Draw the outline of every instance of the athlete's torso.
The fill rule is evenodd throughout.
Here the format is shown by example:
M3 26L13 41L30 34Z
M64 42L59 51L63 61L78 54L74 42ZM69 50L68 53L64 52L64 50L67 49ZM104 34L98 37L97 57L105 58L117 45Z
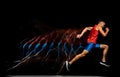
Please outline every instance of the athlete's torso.
M97 29L96 28L97 25L95 25L88 36L87 43L92 43L96 44L97 39L98 37L98 33L99 33Z

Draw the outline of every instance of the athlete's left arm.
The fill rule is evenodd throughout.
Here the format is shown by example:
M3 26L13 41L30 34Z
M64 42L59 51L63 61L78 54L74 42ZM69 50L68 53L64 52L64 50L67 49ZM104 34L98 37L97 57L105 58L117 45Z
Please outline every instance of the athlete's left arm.
M102 27L100 27L98 28L99 32L103 35L102 36L106 37L109 31L109 28L107 27L105 28L105 32Z

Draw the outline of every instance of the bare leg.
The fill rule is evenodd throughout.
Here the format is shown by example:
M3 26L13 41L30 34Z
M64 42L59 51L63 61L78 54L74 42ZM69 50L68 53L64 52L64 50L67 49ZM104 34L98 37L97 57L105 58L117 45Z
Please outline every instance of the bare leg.
M102 47L103 51L102 62L106 62L106 58L108 51L109 46L105 44L101 44L100 47L101 49Z
M83 52L75 56L69 63L70 64L71 64L79 59L83 57L90 52L86 51L88 50L83 50Z

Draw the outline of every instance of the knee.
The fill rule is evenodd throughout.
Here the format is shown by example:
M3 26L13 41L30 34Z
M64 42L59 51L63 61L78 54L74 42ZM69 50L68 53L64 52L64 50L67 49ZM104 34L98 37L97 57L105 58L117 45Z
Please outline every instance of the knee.
M82 53L80 54L78 54L77 57L83 57L87 55Z
M85 54L81 54L82 58L83 57L87 56Z
M102 47L108 49L110 47L107 45L105 45Z

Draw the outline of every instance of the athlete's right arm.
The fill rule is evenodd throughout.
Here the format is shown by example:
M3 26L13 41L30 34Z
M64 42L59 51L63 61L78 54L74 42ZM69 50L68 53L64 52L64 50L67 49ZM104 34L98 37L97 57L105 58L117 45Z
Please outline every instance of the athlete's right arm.
M79 34L75 37L77 38L81 38L84 34L85 33L89 30L90 30L94 27L88 27L84 28L82 32L80 33L82 34Z

